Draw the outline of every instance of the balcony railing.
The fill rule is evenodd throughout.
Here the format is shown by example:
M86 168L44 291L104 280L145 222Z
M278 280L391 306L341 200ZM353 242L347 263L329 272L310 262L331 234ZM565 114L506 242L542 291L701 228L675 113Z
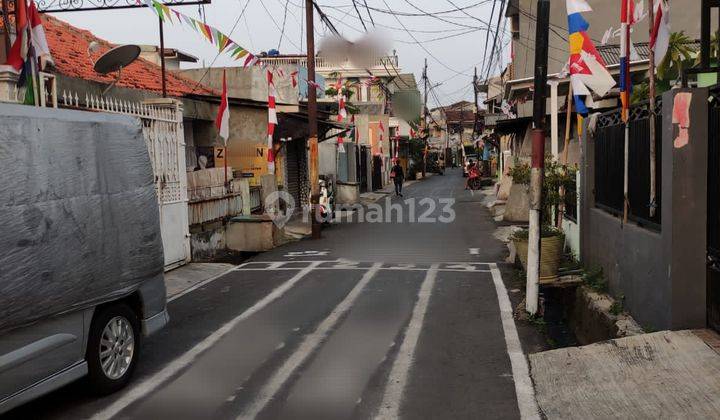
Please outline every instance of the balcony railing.
M327 57L317 56L315 59L315 63L316 69L321 70L344 68L345 69L353 69L358 68L357 66L348 60L341 62L333 61ZM269 56L260 58L262 61L278 65L297 65L307 67L307 58L303 56L281 56L275 57ZM395 67L397 69L399 61L397 56L386 56L375 58L373 68Z
M493 127L497 125L498 121L504 120L508 119L507 115L503 114L485 114L484 117L485 126L489 127Z

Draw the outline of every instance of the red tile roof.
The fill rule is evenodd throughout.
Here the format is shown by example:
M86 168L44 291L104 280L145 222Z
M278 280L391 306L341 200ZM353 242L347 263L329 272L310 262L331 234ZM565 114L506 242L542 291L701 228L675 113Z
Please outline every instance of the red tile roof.
M43 14L42 17L47 39L56 68L57 73L72 77L106 83L110 83L115 79L115 75L100 75L93 70L94 61L104 53L115 45L97 37L90 32L73 26L50 15ZM160 67L146 60L140 58L122 70L122 77L116 86L158 92L162 91ZM165 76L168 96L180 97L192 94L218 95L215 91L186 78L168 71ZM91 56L88 52L88 47L92 40L100 44L100 49Z

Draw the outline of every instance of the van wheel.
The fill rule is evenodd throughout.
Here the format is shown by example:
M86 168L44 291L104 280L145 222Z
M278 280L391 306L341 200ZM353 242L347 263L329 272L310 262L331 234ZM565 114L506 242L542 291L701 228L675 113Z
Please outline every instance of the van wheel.
M126 385L130 379L137 363L141 342L140 325L137 315L126 304L115 304L100 309L93 318L90 331L86 356L89 369L88 379L91 392L101 395L105 395L117 391Z

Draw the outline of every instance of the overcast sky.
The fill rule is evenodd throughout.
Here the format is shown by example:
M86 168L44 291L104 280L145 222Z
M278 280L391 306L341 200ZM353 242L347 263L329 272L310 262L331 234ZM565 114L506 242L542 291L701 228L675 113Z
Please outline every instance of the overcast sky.
M490 19L493 0L366 0L370 8L392 10L395 14L374 10L369 10L380 36L387 41L388 51L397 50L401 71L414 73L420 83L424 58L428 59L428 76L433 84L443 82L435 91L443 106L462 99L473 100L471 81L474 66L481 67L485 48L487 23ZM284 54L304 52L304 0L212 0L212 4L204 6L206 22L229 35L234 41L255 53L275 48ZM113 43L159 44L157 17L149 10L144 8L88 12L59 13L54 15ZM217 56L217 50L192 30L179 26L165 25L166 46L177 48L200 58L199 66L208 66L214 61L215 66L233 66L232 58L224 54ZM364 36L363 26L350 0L318 0L321 7L344 37L352 41ZM507 27L503 38L497 41L498 49L502 48L502 62L507 62L509 54ZM329 32L316 15L316 44ZM175 6L177 10L194 17L199 17L199 6ZM373 26L363 1L357 3L366 26L372 31ZM494 36L490 36L487 56L492 46ZM431 94L429 101L432 106L438 105ZM285 31L281 42L281 29L285 19ZM411 16L428 12L435 16ZM491 27L497 24L497 9ZM242 17L238 18L248 1L248 5ZM491 73L498 73L499 65ZM498 10L501 2L496 0ZM404 31L403 26L412 33Z

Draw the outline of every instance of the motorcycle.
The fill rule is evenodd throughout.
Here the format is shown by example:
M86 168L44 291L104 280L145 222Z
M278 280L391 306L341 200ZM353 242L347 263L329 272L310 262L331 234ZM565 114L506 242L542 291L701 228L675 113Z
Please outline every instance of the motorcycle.
M334 206L335 208L334 195L332 181L321 175L319 182L320 190L319 202L321 221L326 224L331 223L334 217Z

